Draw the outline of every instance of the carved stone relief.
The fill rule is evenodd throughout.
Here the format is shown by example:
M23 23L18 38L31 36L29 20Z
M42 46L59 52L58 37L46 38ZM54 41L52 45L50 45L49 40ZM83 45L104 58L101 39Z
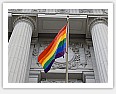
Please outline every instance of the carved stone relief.
M56 11L55 9L56 13L60 13L65 14L66 13L70 13L70 10L68 9L56 9Z
M93 13L93 9L79 9L79 13Z
M103 14L108 14L108 9L102 9Z
M89 63L87 62L91 62L91 57L90 50L87 45L86 45L82 43L70 43L69 49L70 48L74 53L74 57L68 62L68 66L69 70L75 70L81 68L83 69L87 67L85 66ZM36 56L40 54L49 44L49 42L44 42L40 44L39 51L35 50L35 47L33 50L33 55ZM51 68L55 70L56 69L65 69L66 67L66 62L57 62L55 61L52 66ZM81 54L85 54L85 57L82 57L85 59L84 63L81 63L80 59L80 55L79 50L80 48L84 49L84 53ZM41 66L40 63L39 66ZM38 52L40 53L37 53Z

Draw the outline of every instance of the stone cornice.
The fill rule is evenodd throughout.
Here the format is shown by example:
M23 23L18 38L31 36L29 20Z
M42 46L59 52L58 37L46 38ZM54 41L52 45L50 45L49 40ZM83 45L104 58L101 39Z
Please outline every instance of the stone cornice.
M101 15L108 15L108 10L106 9L9 9L8 12L15 13L32 13L33 14L34 13L39 14L43 13L44 14L89 14L96 15L94 14Z

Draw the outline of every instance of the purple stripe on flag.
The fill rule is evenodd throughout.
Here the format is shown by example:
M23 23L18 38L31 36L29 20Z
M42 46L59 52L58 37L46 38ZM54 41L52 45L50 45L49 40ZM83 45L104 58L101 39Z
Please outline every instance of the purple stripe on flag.
M64 54L66 50L65 48L63 51L57 54L56 53L55 59L60 57L64 56Z

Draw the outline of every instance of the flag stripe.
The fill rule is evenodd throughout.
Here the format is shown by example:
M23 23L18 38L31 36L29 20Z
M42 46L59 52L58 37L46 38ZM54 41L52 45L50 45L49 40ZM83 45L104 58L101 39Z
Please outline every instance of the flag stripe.
M48 72L56 58L58 58L64 55L65 52L64 51L59 53L58 53L55 58L55 59L52 60L48 65L49 66L46 66L44 70L46 74Z
M53 59L55 59L55 54L44 64L43 68L46 69L46 67L50 64Z
M47 54L40 60L40 64L42 61L42 65L44 65L45 64L48 59L49 61L49 59L55 52L58 46L58 43L64 39L65 37L66 39L66 34L62 35L64 36L61 36L59 40L56 40L56 43L55 41L51 48L48 52L49 53L45 53Z
M46 66L48 66L50 62L54 59L56 59L55 56L56 55L63 51L66 51L64 50L66 47L66 39L64 39L64 40L60 42L56 51L50 59L43 65L42 65L45 70ZM64 44L62 43L65 42ZM62 45L61 46L61 44L62 44Z
M66 29L67 25L65 25L59 32L54 39L49 45L38 57L38 61L42 66L44 69L45 73L47 73L50 69L52 65L56 58L58 58L62 56L63 56L66 51Z
M59 53L55 55L55 54L44 64L43 68L46 69L53 59L59 58L59 57L63 56L66 50L66 48L61 52L59 52Z
M63 47L62 46L65 46L65 44L62 44L62 46L61 45L58 45L58 48L53 51L56 51L56 52L55 52L53 54L51 53L49 54L49 56L52 54L52 56L50 58L53 57L54 54L56 54L56 52L58 53L57 51L59 51L59 50L57 50L59 48L60 49L60 47L59 46ZM42 66L44 66L45 63L50 59L46 60L44 64L44 61L43 61ZM61 44L61 42L64 42L64 41L66 42L65 39L60 42L59 44ZM45 60L46 58L48 58L47 56L46 58L44 57L43 59ZM53 50L52 47L51 50ZM62 49L63 50L63 49ZM45 59L44 58L45 58Z
M43 56L47 53L55 41L60 35L66 34L66 26L64 26L63 29L60 30L60 31L55 38L45 50L39 55L38 60L39 62Z
M61 47L62 45L62 44L66 43L66 38L65 38L59 43L58 47Z
M59 57L63 56L66 51L66 47L64 50L64 51L61 52L56 55L55 58L59 58Z
M64 49L65 47L66 49L66 42L65 44L57 49L56 54L57 54L63 51Z
M49 55L50 55L50 52L52 54L56 49L58 45L58 43L64 39L65 37L66 39L66 34L63 34L63 35L57 38L54 42L50 48L43 57L43 59L42 57L40 61L39 59L40 63L44 61L41 60L44 59Z
M56 49L56 54L60 52L65 48L66 48L66 39L63 40L63 42L62 40L58 46L57 51Z
M50 69L55 60L54 58L52 61L46 69L44 69L44 70L46 74Z

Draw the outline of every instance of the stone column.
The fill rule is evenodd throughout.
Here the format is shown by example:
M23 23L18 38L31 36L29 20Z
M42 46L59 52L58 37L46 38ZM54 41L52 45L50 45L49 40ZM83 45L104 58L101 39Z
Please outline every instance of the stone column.
M26 70L28 62L29 53L31 40L32 32L33 29L34 31L34 26L33 21L30 17L22 16L20 17L19 17L15 20L14 24L14 28L11 36L9 41L8 48L8 82L11 83L21 83L25 82L25 78Z
M105 19L98 18L94 20L93 20L91 24L90 25L90 29L92 37L93 44L95 56L98 70L99 74L100 80L101 83L105 83L108 82L108 31L107 20Z

